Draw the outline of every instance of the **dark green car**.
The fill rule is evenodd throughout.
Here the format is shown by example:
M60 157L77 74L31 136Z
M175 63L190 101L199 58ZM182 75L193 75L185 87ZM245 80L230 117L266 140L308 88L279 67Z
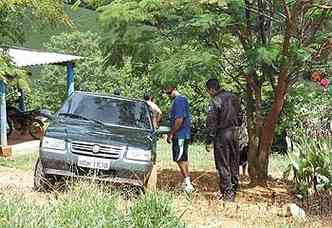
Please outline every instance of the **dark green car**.
M156 159L156 153L157 131L153 127L148 106L144 101L115 96L109 96L92 93L80 92L76 92L67 99L62 107L56 114L47 129L44 136L41 140L39 158L35 166L34 185L37 190L40 190L52 187L56 180L63 176L91 178L113 182L138 186L145 186L148 182L154 164Z

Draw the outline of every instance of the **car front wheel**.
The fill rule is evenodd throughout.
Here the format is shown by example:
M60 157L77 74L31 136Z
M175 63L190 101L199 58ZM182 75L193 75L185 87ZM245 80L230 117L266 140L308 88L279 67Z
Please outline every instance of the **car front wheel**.
M54 178L45 174L43 168L42 164L40 159L38 157L38 159L35 166L34 179L34 190L37 191L42 192L52 190L55 183L54 182Z

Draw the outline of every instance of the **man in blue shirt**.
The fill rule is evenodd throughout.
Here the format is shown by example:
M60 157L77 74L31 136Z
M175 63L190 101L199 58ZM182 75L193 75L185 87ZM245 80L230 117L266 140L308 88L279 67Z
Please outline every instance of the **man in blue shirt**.
M184 179L183 183L181 184L181 188L187 192L192 192L194 189L191 183L190 178L188 164L188 148L191 136L191 116L188 99L177 91L175 87L166 87L166 93L173 101L170 114L171 122L171 130L167 138L167 143L172 143L173 161L177 162L181 173Z

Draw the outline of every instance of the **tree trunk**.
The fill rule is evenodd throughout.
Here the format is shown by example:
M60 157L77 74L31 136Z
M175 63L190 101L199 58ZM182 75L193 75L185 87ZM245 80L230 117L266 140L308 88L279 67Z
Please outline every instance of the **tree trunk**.
M248 147L248 167L249 175L251 180L251 184L254 185L256 184L258 176L257 167L258 145L258 141L256 129L256 123L254 115L255 111L255 102L253 96L253 91L251 87L251 83L250 80L247 81L246 96L246 101L247 105L246 108L247 124L248 138L249 136ZM250 76L248 76L248 80Z
M257 166L259 173L257 181L259 185L267 186L269 157L274 135L275 130L279 116L284 104L285 100L285 96L287 91L288 81L288 68L285 66L279 76L278 84L276 90L274 102L271 109L266 118L264 122L264 126L262 128L260 138L260 142L258 150L258 159Z

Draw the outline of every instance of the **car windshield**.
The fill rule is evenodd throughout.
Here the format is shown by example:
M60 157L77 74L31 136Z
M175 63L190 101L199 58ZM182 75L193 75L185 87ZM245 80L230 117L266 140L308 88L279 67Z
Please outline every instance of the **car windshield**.
M144 129L151 129L151 123L148 108L145 102L139 101L132 101L119 98L115 98L89 95L90 94L75 93L65 102L63 106L58 113L61 114L67 113L73 115L63 115L73 119L74 116L78 116L85 117L81 119L104 122L107 125L114 125L121 126Z

